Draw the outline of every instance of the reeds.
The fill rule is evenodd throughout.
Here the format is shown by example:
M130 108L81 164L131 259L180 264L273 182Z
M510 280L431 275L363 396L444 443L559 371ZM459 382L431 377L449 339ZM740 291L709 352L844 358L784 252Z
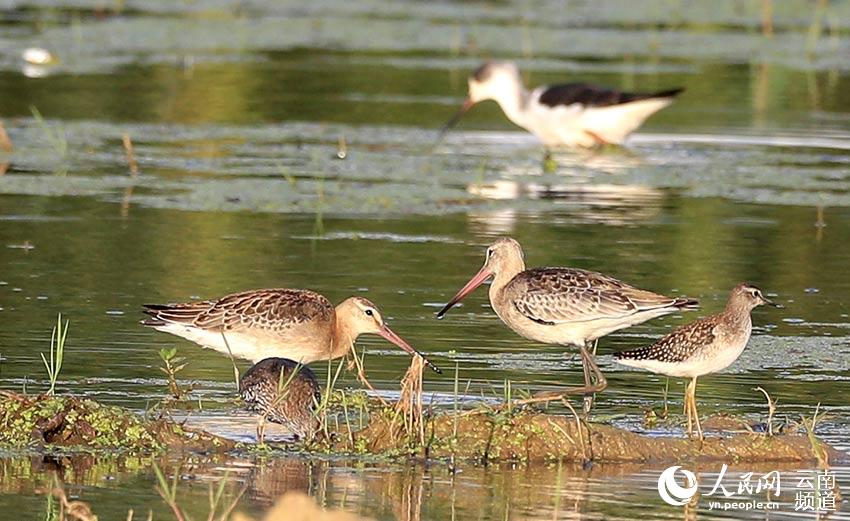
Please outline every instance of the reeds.
M403 433L410 439L417 438L421 445L425 447L425 433L423 415L423 371L425 364L424 359L417 355L412 357L411 364L401 382L401 392L399 400L395 407L396 415L402 418Z
M135 156L133 145L132 141L128 133L125 132L122 136L122 142L125 152L126 159L128 164L130 175L135 178L138 174L138 163Z
M773 423L773 417L775 413L776 409L776 401L770 396L766 390L759 386L759 387L754 388L755 391L759 391L764 394L767 401L768 408L767 431L768 436L774 436Z
M68 144L64 129L60 126L54 128L47 124L40 112L35 106L31 106L30 110L37 124L43 131L48 141L59 157L60 160L64 162L68 155ZM56 172L62 174L66 173L64 165Z
M62 368L64 357L64 349L69 321L66 321L63 328L61 312L57 318L57 325L52 329L49 359L42 353L41 357L46 370L50 385L46 394L52 396L55 392L55 386Z
M122 136L122 142L131 178L134 180L138 177L138 164L135 155L132 141L128 133L125 132ZM126 218L129 214L130 202L134 188L134 184L130 184L125 189L122 198L120 209L121 216Z
M328 359L328 374L325 392L321 396L318 402L314 404L314 412L317 422L317 433L322 433L327 440L331 439L329 427L329 417L328 413L331 408L331 402L335 387L345 362L342 359L334 372L333 369L332 361Z
M11 153L14 148L11 141L1 120L0 123L0 150L7 153Z

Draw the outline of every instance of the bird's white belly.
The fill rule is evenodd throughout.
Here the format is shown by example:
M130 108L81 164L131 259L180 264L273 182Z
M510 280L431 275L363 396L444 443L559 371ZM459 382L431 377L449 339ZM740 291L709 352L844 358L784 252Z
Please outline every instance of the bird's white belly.
M648 370L652 372L669 376L692 378L718 372L728 367L737 360L748 343L749 334L734 345L721 350L710 349L705 352L696 354L686 361L674 363L652 360L626 359L616 360L620 364Z
M306 364L318 360L316 348L310 349L311 343L307 341L296 341L288 342L284 345L259 335L244 334L237 332L228 332L225 337L219 332L214 332L179 324L170 323L154 328L160 331L167 332L194 342L202 346L236 358L250 360L253 364L269 357L281 357Z
M584 111L581 106L577 105L551 107L536 105L530 108L526 113L523 122L518 124L536 136L547 146L560 146L558 145L589 147L596 144L594 139L584 131L582 123L582 115Z
M613 144L620 144L652 114L669 105L673 100L666 98L654 98L627 103L600 107L587 107L581 104L561 105L553 107L541 104L535 99L524 112L511 120L536 135L547 146L562 145L584 147L590 147L600 144L598 140Z

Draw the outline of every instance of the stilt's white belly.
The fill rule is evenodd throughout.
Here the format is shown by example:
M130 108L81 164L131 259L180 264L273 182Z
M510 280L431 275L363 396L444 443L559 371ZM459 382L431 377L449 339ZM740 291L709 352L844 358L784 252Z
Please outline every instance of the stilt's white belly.
M549 146L564 145L568 146L591 147L600 144L598 140L613 144L620 144L646 120L650 115L667 106L673 101L669 98L653 98L614 105L597 107L578 104L551 106L543 105L538 102L539 92L535 91L527 108L517 116L514 122L537 136L545 144Z

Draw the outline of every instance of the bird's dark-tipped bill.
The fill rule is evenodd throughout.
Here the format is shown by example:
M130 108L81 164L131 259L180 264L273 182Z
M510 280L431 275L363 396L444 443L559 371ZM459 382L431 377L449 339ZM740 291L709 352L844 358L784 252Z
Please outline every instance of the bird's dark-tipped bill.
M462 117L474 104L474 103L471 99L467 98L464 102L460 108L455 114L441 129L438 135L438 142L443 138L446 133L450 130L459 122Z
M426 365L439 374L443 374L441 370L421 353L411 346L403 339L388 327L389 326L383 325L378 334L390 342L396 345L412 356L420 356L424 361Z
M781 305L769 299L768 299L762 295L761 299L765 302L764 303L768 305L777 308L783 307Z
M480 269L478 273L469 280L457 293L437 314L437 318L440 319L455 305L487 280L493 273L485 266Z

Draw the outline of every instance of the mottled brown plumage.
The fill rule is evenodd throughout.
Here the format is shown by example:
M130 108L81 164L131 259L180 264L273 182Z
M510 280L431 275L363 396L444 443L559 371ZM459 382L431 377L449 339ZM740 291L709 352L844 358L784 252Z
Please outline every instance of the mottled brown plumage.
M717 314L694 322L681 327L649 346L615 354L615 358L619 360L652 360L667 363L680 363L689 360L700 350L712 344L717 337L714 331L721 319Z
M219 300L162 305L145 305L145 312L151 315L155 321L180 323L211 331L229 331L254 329L284 331L295 326L307 323L330 323L334 316L334 307L328 299L317 293L307 290L281 288L246 291L225 296ZM144 325L159 325L148 319Z
M317 422L313 412L321 397L319 385L314 374L308 367L283 358L267 358L253 365L240 379L239 392L247 408L263 416L269 421L283 425L299 438L309 437L316 427Z
M752 331L751 312L757 305L774 304L764 297L759 288L743 282L732 289L724 311L720 313L706 317L680 327L649 346L617 353L614 358L621 364L645 369L670 376L688 377L692 379L686 391L685 402L685 411L688 416L688 433L692 432L692 418L695 418L698 435L703 436L696 409L695 393L697 377L725 369L738 358L747 344Z
M514 239L504 238L498 240L488 248L484 266L437 315L442 317L448 310L491 276L493 281L489 289L490 302L494 310L506 325L522 336L542 343L577 346L581 349L585 367L586 388L593 392L604 389L606 382L587 349L596 340L614 331L683 309L690 309L697 306L697 300L668 297L634 287L607 275L582 269L553 267L525 269L521 247ZM595 386L590 385L590 371L595 373L597 381Z
M302 363L338 358L349 352L358 336L367 333L380 335L412 355L421 355L386 325L375 305L363 297L350 297L335 307L323 296L310 290L280 288L254 290L231 294L216 300L160 305L146 305L144 312L152 317L142 321L143 325L174 334L223 353L255 362L271 357L283 358ZM427 359L426 363L438 371Z
M695 301L667 297L635 288L612 277L591 271L574 268L557 268L545 267L529 269L518 274L505 287L512 295L510 301L521 314L538 323L549 325L571 322L580 322L629 316L661 307L684 307L696 305Z

